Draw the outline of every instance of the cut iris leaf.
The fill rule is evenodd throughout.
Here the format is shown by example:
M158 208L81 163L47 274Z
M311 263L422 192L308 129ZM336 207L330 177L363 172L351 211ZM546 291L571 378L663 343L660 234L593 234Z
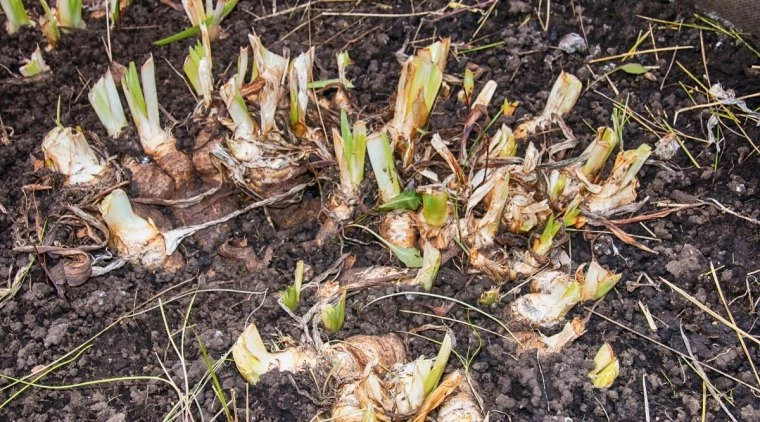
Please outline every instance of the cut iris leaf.
M38 45L35 50L31 55L30 59L25 59L25 64L19 68L19 72L25 77L30 77L38 75L38 74L50 71L50 68L45 62L40 49Z
M594 358L594 367L588 374L592 381L592 384L597 388L607 388L611 386L619 373L619 362L610 344L605 342L600 348Z
M58 21L59 25L65 28L74 28L83 29L87 27L82 19L82 0L63 0L56 2Z
M350 227L356 227L364 230L371 234L387 247L388 247L397 258L409 268L421 268L423 265L423 259L418 249L413 247L401 247L391 243L375 232L365 226L357 225L350 225Z
M304 277L305 268L305 264L303 260L299 260L296 265L294 281L293 285L288 285L285 291L280 292L280 295L283 302L291 311L295 311L300 301L301 290Z
M448 219L448 192L441 186L430 186L422 189L422 214L424 222L434 227L442 227Z
M367 139L367 151L377 184L382 203L386 203L397 197L401 193L398 176L395 169L395 165L389 141L387 135L382 132L370 134Z
M426 125L441 86L451 40L447 38L421 49L414 56L410 56L404 64L402 69L398 87L393 119L388 127L392 135L394 145L403 152L403 163L405 168L411 165L414 152L414 142L418 131Z
M209 35L207 30L205 24L201 24L201 40L193 47L189 47L189 53L183 65L183 69L197 95L202 97L207 108L211 101L211 94L213 90L214 82L213 84L212 60Z
M189 38L201 32L200 23L195 23L193 26L173 35L154 42L154 45L161 46L169 44ZM220 23L233 9L237 4L239 0L231 0L223 4L224 5L219 16L215 15L206 17L202 22L207 25L212 25L216 19Z
M90 102L102 124L106 127L109 136L115 138L119 136L124 128L128 124L112 74L109 69L104 76L93 86L88 96Z
M6 25L6 29L9 34L15 34L22 26L31 26L33 25L28 16L22 0L0 0L0 5L7 19Z
M321 316L323 324L326 330L332 333L339 331L343 327L345 320L345 314L347 293L344 289L336 305L326 304L323 305L321 311Z
M418 209L422 203L422 195L415 191L412 190L408 191L404 191L390 200L373 209L377 212L385 212L395 210L410 210L414 211Z

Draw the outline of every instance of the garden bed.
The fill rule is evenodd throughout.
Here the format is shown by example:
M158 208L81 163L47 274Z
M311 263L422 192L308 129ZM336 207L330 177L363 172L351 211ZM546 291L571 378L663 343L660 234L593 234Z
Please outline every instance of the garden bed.
M752 120L742 117L739 125L726 121L720 148L707 142L708 117L722 111L708 107L675 113L680 109L711 102L691 88L698 85L689 73L708 86L718 82L740 96L756 93L760 59L749 46L707 25L689 11L661 2L551 2L550 18L534 4L502 1L485 17L490 7L461 11L442 2L355 3L351 2L276 2L240 2L222 25L225 36L212 45L215 81L225 81L233 74L237 57L253 29L271 51L316 49L315 80L336 75L334 52L349 50L353 63L348 69L354 103L364 116L389 116L400 70L395 54L404 47L406 55L440 37L450 37L453 45L445 73L461 78L468 61L486 70L476 82L476 93L489 78L498 83L493 105L507 99L521 102L514 116L504 121L512 126L526 114L540 114L555 77L563 70L577 76L588 88L565 120L584 148L595 137L592 128L610 124L614 98L629 105L645 122L631 119L624 132L625 149L659 140L646 126L665 121L683 134L684 145L670 161L651 160L639 173L639 199L650 198L643 208L620 219L667 210L666 204L690 205L660 218L620 226L655 254L624 243L603 227L587 227L567 234L574 269L593 257L623 275L622 282L592 310L585 334L559 354L545 358L532 353L515 354L515 346L495 322L455 305L446 316L468 325L407 312L427 313L450 302L439 298L403 295L372 301L401 290L396 287L370 288L348 297L345 327L329 339L396 332L405 340L411 356L436 354L437 345L407 333L426 324L449 325L457 340L455 351L473 357L468 368L491 420L644 420L645 415L658 420L722 420L728 418L704 381L715 387L728 411L739 420L760 420L756 395L760 387L749 361L758 359L758 342L747 340L748 357L734 331L669 286L662 278L756 337L759 257L758 151L746 137L757 143L760 133ZM399 264L388 252L359 230L346 231L347 239L314 250L303 247L319 230L320 189L313 185L296 205L279 204L247 213L231 221L228 237L246 241L261 260L271 247L272 260L252 269L191 237L178 249L187 262L175 273L148 270L130 264L59 294L36 262L17 293L0 306L0 324L4 347L0 374L22 378L72 352L71 359L28 387L0 379L1 414L8 420L158 420L181 401L165 380L167 372L180 389L197 385L207 370L198 338L214 361L227 353L249 321L255 320L266 342L287 336L299 341L302 331L277 303L278 293L291 283L296 262L302 258L319 275L348 252L356 267ZM0 278L10 280L35 254L14 253L12 249L46 223L67 199L60 180L39 167L41 139L53 127L60 98L60 123L93 132L94 146L111 154L143 155L135 134L126 142L110 140L88 102L89 87L108 69L107 38L114 61L142 63L151 52L155 60L158 96L181 149L190 149L200 127L191 117L197 104L180 74L191 39L159 47L152 43L189 26L185 13L153 0L132 2L115 29L107 34L104 20L86 18L88 28L63 37L57 49L43 54L52 72L27 80L12 77L24 57L46 42L39 31L26 28L13 37L0 30L0 116L5 136L0 143ZM328 409L333 397L307 375L267 374L257 386L247 386L230 358L215 371L230 406L240 420L305 421ZM442 267L432 293L472 304L493 284L485 277L468 275L461 253ZM428 129L447 139L459 138L468 109L455 99L458 87L436 104ZM620 359L620 375L609 389L594 389L587 375L600 344L610 342ZM211 383L206 383L187 410L197 419L225 416ZM581 33L589 51L568 53L556 47L569 32ZM600 79L613 65L633 62L652 67L649 78L620 71ZM591 61L625 53L651 28L636 51L655 50L622 60ZM538 144L560 140L562 132L552 131L529 139ZM483 310L499 316L514 294ZM166 325L177 344L184 339L180 360L169 340ZM241 208L253 201L240 192L231 192ZM570 316L588 316L590 307L577 306ZM308 309L316 300L307 293L300 309ZM703 25L675 27L655 20ZM646 322L644 306L652 316L656 331ZM122 377L139 377L92 384L87 382ZM501 336L479 331L472 326L497 331ZM375 199L368 195L363 202L371 209ZM758 98L749 98L748 106L755 110ZM704 368L707 381L694 369ZM454 358L448 367L462 367Z

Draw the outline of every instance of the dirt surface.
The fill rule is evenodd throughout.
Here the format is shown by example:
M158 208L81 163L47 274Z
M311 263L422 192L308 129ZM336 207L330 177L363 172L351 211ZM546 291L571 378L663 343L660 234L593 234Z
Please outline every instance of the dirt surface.
M698 420L705 411L707 420L728 420L709 392L703 410L703 382L687 361L657 343L687 354L680 328L689 340L695 358L734 378L706 369L707 376L737 420L760 420L760 405L750 389L738 381L759 387L735 333L658 280L665 277L723 316L725 310L708 268L712 261L723 293L738 326L758 336L755 302L760 290L754 271L760 269L758 225L707 205L672 213L665 218L623 227L657 252L651 255L606 234L573 232L569 237L574 268L594 255L603 264L622 272L624 281L598 305L590 319L587 333L559 356L538 359L535 354L515 355L514 344L494 335L478 334L466 325L452 324L460 354L477 353L470 368L491 420L643 420L647 408L652 420ZM149 272L131 264L58 295L36 264L18 293L0 308L0 374L22 377L86 344L88 348L26 390L0 379L0 414L4 420L159 420L178 402L178 393L164 381L139 379L57 389L40 387L69 385L116 377L171 377L181 390L196 385L207 368L198 346L200 339L214 360L224 355L252 317L268 342L287 335L298 341L301 331L277 305L277 293L290 283L297 259L305 259L316 275L330 267L345 251L356 255L356 267L396 263L383 248L350 241L307 252L300 246L319 229L313 212L293 213L293 209L256 210L232 221L230 237L244 240L260 258L270 246L274 256L266 269L250 269L188 239L179 250L187 262L177 273ZM299 52L316 45L318 79L335 76L334 52L349 49L355 100L370 115L386 111L401 69L393 54L408 41L422 47L434 37L449 36L460 52L448 60L447 73L460 77L468 61L486 68L477 90L490 78L499 83L493 105L506 98L521 102L513 121L541 111L552 82L562 69L575 74L586 84L595 78L586 64L591 59L627 52L649 23L635 16L694 22L690 13L663 2L575 2L575 11L565 2L552 2L548 31L542 30L532 3L500 1L473 41L482 14L468 11L446 16L422 13L441 9L449 2L367 4L317 3L286 12L295 2L277 2L278 14L273 14L270 2L241 2L222 25L227 36L213 45L215 81L227 80L252 28L271 50ZM84 195L80 192L62 194L60 179L34 169L44 134L53 127L59 97L62 124L85 128L100 150L141 157L138 139L131 131L119 141L109 140L87 100L88 87L104 73L109 63L104 49L105 21L89 19L87 29L64 37L59 48L44 55L53 72L32 83L9 78L42 40L38 31L24 30L13 38L0 30L0 113L10 143L0 145L0 278L10 280L30 256L11 252L16 239L27 239L60 209L60 204ZM678 30L657 26L653 36L658 47L692 46L688 49L641 55L640 63L660 67L652 71L655 81L617 71L609 77L620 95L639 114L672 117L677 109L693 105L680 83L695 85L677 63L700 78L705 72L700 45L702 41L709 79L746 96L758 87L757 57L746 47L725 36L684 27ZM758 218L758 155L746 139L728 130L718 157L714 146L687 139L686 144L702 168L696 168L681 150L666 168L653 163L642 168L640 197L649 196L649 204L637 213L658 211L657 202L691 203L711 197L745 217ZM196 102L174 69L181 69L190 40L158 48L150 43L186 26L186 15L158 1L135 1L125 12L119 28L111 33L111 55L120 64L155 56L159 100L166 111L163 122L177 121L173 131L183 148L190 148L199 129L190 118ZM330 398L305 377L269 373L257 387L247 387L230 358L217 370L219 381L241 420L305 421L329 407ZM424 324L440 324L441 320L400 311L427 312L444 301L401 295L363 308L369 301L397 291L396 287L365 290L349 298L345 328L333 337L398 332L406 339L411 356L435 354L435 345L405 333ZM600 94L616 98L610 83L602 80L584 94L566 121L581 141L578 152L594 137L590 128L609 124L612 104ZM457 257L441 270L433 292L474 304L491 282L461 273L462 257ZM608 340L620 358L621 373L610 389L595 390L586 376L597 348ZM467 110L453 96L438 103L430 128L445 137L457 137ZM677 129L704 140L708 115L698 110L680 114ZM218 415L221 406L209 383L190 406L195 417ZM588 52L570 54L554 48L569 31L586 35ZM632 121L625 130L625 148L658 140L640 124ZM496 331L499 327L482 317L455 306L448 316ZM177 346L186 320L182 361L169 341L158 298ZM638 304L647 305L659 330L652 332ZM342 12L395 14L403 17L339 16ZM318 189L311 189L304 200L318 210ZM747 341L751 359L758 361L758 344ZM589 65L597 76L610 69L604 63ZM760 132L749 124L741 126L754 141ZM499 315L511 296L487 311ZM470 53L465 49L497 42L497 46ZM554 133L532 139L538 143L560 138ZM309 292L299 311L315 303ZM235 198L243 205L251 201L241 194ZM351 238L371 240L352 231ZM587 315L580 306L573 315ZM635 335L620 324L650 338ZM68 231L57 238L74 238ZM462 366L452 359L450 369Z

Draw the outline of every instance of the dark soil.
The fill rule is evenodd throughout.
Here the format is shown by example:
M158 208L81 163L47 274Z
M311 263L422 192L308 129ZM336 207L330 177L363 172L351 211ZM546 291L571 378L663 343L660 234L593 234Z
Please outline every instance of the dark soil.
M160 292L169 326L177 344L187 309L192 303L184 349L186 371L191 388L207 369L197 343L199 337L214 360L226 353L252 317L268 342L284 335L299 341L300 331L276 303L277 293L290 283L297 259L305 259L316 275L331 266L343 251L357 255L357 266L395 263L382 248L348 243L306 253L300 245L313 238L318 227L313 213L302 213L303 221L283 221L294 209L249 212L233 222L232 236L247 241L260 257L271 246L274 258L266 270L250 271L242 264L202 250L192 238L179 249L187 263L178 273L151 272L129 265L58 295L37 264L17 295L0 309L0 373L18 378L60 358L142 303L150 310L123 319L96 338L82 355L36 382L50 387L123 376L165 376L161 364L184 390L183 367L169 342L156 297ZM760 286L752 272L760 269L758 226L707 205L674 213L661 220L624 226L629 233L657 239L641 240L659 253L646 253L607 235L573 233L571 237L573 267L594 257L624 274L623 281L595 311L678 351L686 351L679 329L682 325L696 358L753 386L757 383L735 333L657 281L664 276L722 315L724 309L712 278L706 275L712 262L737 325L757 336L755 298L760 297ZM492 420L644 420L646 397L652 420L698 420L702 415L703 381L679 356L600 317L591 316L587 333L560 355L545 359L529 353L514 358L514 345L492 335L478 335L463 324L453 324L459 353L479 351L470 368ZM54 72L35 82L10 81L10 75L43 39L37 31L25 30L13 38L0 30L0 115L11 140L0 148L0 278L9 280L29 258L12 252L16 238L27 238L39 223L61 209L60 181L33 169L44 134L52 128L59 96L62 124L82 127L100 139L95 145L111 154L141 155L137 137L131 133L118 143L109 140L87 100L88 87L104 73L109 63L104 51L105 21L88 19L88 29L64 37L59 48L44 55ZM213 45L215 81L227 80L252 28L271 50L299 52L315 44L320 78L335 74L334 52L349 49L354 64L349 69L357 101L368 114L384 110L395 90L400 68L393 54L408 40L422 47L434 36L450 36L453 43L469 43L482 15L467 11L435 21L437 15L390 18L320 15L324 11L408 14L440 9L447 1L378 4L324 3L271 17L271 2L242 1L223 24L227 37ZM542 31L531 3L500 1L471 46L504 41L497 47L451 57L446 72L460 77L468 61L486 68L477 88L490 78L500 83L493 105L506 98L521 101L516 118L541 111L552 82L562 69L577 75L586 85L593 77L585 65L589 59L626 52L648 27L640 15L661 19L694 21L689 12L662 1L600 2L581 0L575 14L567 2L552 2L549 31ZM704 167L696 169L681 151L672 162L673 171L649 164L641 172L641 197L683 203L712 197L743 216L758 218L758 156L746 140L728 131L717 160L714 147L691 141L686 144ZM20 387L0 379L2 420L159 420L178 400L176 392L160 381L125 381L62 389L30 388L13 397ZM156 48L151 42L180 30L188 23L184 13L153 0L132 3L111 38L113 59L123 64L155 56L159 101L178 124L172 129L183 148L191 147L198 128L189 117L196 103L172 67L180 70L191 40ZM258 386L248 388L230 358L217 372L228 401L233 400L240 419L307 422L329 401L307 378L291 378L285 374L268 374ZM412 356L436 353L433 345L404 332L439 320L400 312L406 310L426 312L443 301L401 295L362 309L371 300L398 290L391 287L363 291L349 298L346 327L334 337L398 332L405 336ZM643 65L659 65L655 81L618 72L610 76L621 95L637 113L673 116L677 109L693 105L679 83L694 84L675 63L667 73L673 52L640 56ZM745 96L758 87L757 56L731 39L706 30L702 34L710 79ZM592 139L591 127L609 124L611 102L589 89L566 120L581 141L578 152ZM459 256L442 269L433 292L473 303L491 284L484 278L468 279ZM760 421L760 405L749 388L707 369L707 374L737 420ZM678 52L675 59L697 76L704 74L699 31L685 28L678 31L659 27L655 32L657 46L694 46ZM621 372L611 389L594 390L586 376L596 349L608 340L620 358ZM459 134L467 111L452 97L438 104L430 128L452 138ZM568 54L554 48L564 34L585 31L591 54ZM191 411L209 418L221 410L210 383L198 395ZM682 113L678 129L705 140L706 114ZM658 140L633 121L625 130L625 148ZM495 330L490 322L457 306L448 316ZM707 420L728 420L716 401L707 395ZM638 303L645 304L656 319L658 332L650 331ZM600 82L595 90L614 98L609 84ZM636 288L643 272L657 284ZM748 341L751 359L758 361L758 346ZM52 190L25 189L31 184L52 184ZM760 130L745 124L749 136L757 141ZM303 200L319 206L316 189ZM590 66L597 75L608 69L604 63ZM489 311L498 315L511 296ZM279 11L297 3L278 1ZM299 311L314 303L308 294ZM553 133L533 142L552 142ZM650 204L638 213L660 210Z

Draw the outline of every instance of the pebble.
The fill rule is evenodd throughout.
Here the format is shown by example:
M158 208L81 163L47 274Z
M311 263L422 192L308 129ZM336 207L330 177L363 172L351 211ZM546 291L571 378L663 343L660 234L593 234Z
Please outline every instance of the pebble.
M747 184L741 176L736 175L732 175L731 178L732 179L728 184L729 189L736 194L743 197L746 192L747 194Z
M579 33L571 32L562 37L559 42L558 47L561 50L569 54L576 53L584 53L589 49L585 40Z

